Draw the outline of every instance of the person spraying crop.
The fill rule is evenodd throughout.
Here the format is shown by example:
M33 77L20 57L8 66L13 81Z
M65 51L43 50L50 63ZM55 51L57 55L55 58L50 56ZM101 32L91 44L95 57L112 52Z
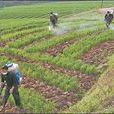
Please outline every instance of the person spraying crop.
M50 15L50 23L53 28L57 27L58 18L58 14L56 13L51 12Z
M17 73L16 75L17 71L17 67L14 66L17 66L13 63L10 63L6 64L6 65L2 67L0 75L1 77L1 85L0 92L1 94L4 87L5 86L6 86L5 93L5 94L2 101L2 105L0 110L4 109L8 99L11 93L12 95L13 93L13 95L15 102L16 106L20 106L18 107L22 106L20 100L20 98L18 88L20 83L19 78L19 73L18 75L18 79L17 77Z
M110 28L110 24L112 23L113 17L113 13L112 13L109 11L108 10L105 16L106 27L109 28Z
M15 63L13 63L9 61L5 66L9 67L8 68L8 72L14 72L16 75L16 82L18 86L20 86L22 79L21 74L19 69L19 65ZM5 85L2 81L0 84L0 96L2 93L2 91ZM2 73L1 75L3 75Z

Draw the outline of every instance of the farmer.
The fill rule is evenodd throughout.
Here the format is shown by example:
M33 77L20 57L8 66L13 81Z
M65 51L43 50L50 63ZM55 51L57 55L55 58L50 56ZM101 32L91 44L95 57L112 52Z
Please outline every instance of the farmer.
M110 24L112 23L113 17L113 13L110 13L108 10L105 16L106 27L109 28Z
M22 81L21 74L19 69L19 65L15 63L13 63L9 61L6 65L8 68L8 72L12 71L13 72L16 74L16 82L18 85L19 87L21 84L21 79ZM2 91L5 86L6 85L2 82L4 81L1 81L0 86L0 96L2 93ZM1 73L1 75L2 75L2 74Z
M12 95L13 93L13 97L15 101L16 106L20 107L21 106L20 97L18 89L18 85L16 79L16 74L14 72L10 71L8 71L8 67L5 65L2 69L1 75L2 73L1 78L1 82L4 84L6 81L6 85L5 94L2 101L2 105L1 110L4 109L8 99L11 93Z
M50 15L50 22L53 28L57 27L58 15L59 14L51 12Z

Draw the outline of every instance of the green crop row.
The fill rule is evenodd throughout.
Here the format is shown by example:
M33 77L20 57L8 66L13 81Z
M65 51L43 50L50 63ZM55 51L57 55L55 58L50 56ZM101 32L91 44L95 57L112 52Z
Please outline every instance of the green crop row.
M89 65L83 62L79 59L80 60L74 60L70 58L65 57L67 58L62 57L64 58L55 58L54 60L48 61L50 62L57 65L57 66L62 67L66 69L79 71L83 73L86 73L88 75L96 75L97 71L95 66L93 65Z
M36 28L28 29L25 30L13 33L11 33L4 35L1 36L1 41L6 42L12 40L14 40L18 38L28 36L26 35L34 33L39 32L47 29L43 28L38 28L40 27Z
M29 34L31 35L25 36L25 37L21 39L17 39L14 44L13 42L12 42L8 44L10 48L11 47L16 48L20 48L32 43L34 41L38 41L43 38L46 37L48 37L52 34L48 31L42 31L42 32L34 34Z
M13 23L12 25L13 21L12 23L13 20L10 22L9 23L9 27L7 28L3 28L1 33L4 35L4 34L13 33L18 31L22 31L23 30L37 27L42 27L48 25L47 21L42 19L43 20L37 19L39 20L34 19L33 18L31 23L31 21L27 23L25 22L26 18L24 21L22 19L21 25L14 26ZM17 21L18 22L14 22L14 23L15 24L19 22ZM8 26L8 25L7 24L7 26Z
M55 110L56 104L54 102L47 100L39 93L35 91L30 89L26 89L22 87L20 89L20 95L23 108L28 110L29 112L34 113L49 113L53 112L54 108ZM10 101L13 105L14 104L13 99L10 99Z
M10 29L14 29L21 26L31 24L34 22L38 21L34 19L33 21L33 19L29 19L25 18L26 19L1 19L0 22L2 26L1 30L4 31ZM40 20L39 19L39 21L40 21Z
M88 37L90 37L88 36L94 34L95 36L96 31L98 32L99 31L103 31L104 28L103 27L101 28L97 28L97 30L95 29L96 30L93 29L86 30L78 32L73 32L75 31L66 34L63 36L64 35L60 36L57 36L54 38L47 41L44 41L42 42L38 45L33 46L26 49L27 52L31 53L35 52L33 53L47 49L50 47L51 47L64 42L69 40L74 39L79 40L85 38L85 36Z
M89 38L83 40L78 43L74 44L70 47L68 49L64 50L62 57L68 57L78 59L85 53L89 50L94 46L98 44L109 40L113 40L114 32L112 30L108 30L108 31L102 33L98 35L93 37L94 36L90 36Z

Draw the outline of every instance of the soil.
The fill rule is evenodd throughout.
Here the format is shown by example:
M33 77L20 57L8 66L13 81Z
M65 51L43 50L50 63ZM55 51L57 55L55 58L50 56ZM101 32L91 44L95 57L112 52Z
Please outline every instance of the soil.
M92 64L98 65L107 63L107 59L106 58L114 53L114 41L109 41L102 43L98 45L95 47L94 47L88 52L82 56L82 60L87 63Z
M56 46L50 48L46 51L44 52L52 56L57 56L58 54L63 52L63 50L73 44L75 41L74 39L67 41L63 43L59 44Z
M2 107L0 106L0 113L30 113L30 111L28 111L28 109L20 108L11 104L8 101L6 105L5 108L2 109ZM0 100L3 98L0 96ZM0 102L2 102L0 101Z
M0 47L4 47L5 45L5 43L1 42L0 43Z
M1 113L21 113L19 114L26 113L30 113L30 112L24 109L21 109L17 107L12 105L9 103L7 103L6 107L4 107L6 108L1 111L0 112Z

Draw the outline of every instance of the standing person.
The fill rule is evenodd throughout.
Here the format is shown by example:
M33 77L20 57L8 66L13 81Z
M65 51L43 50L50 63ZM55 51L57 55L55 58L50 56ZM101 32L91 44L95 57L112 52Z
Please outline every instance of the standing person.
M53 28L57 27L58 15L59 14L55 13L51 12L50 15L50 22L53 27Z
M13 97L15 101L16 106L20 107L21 106L20 97L18 89L18 85L16 79L16 74L14 72L10 71L9 73L8 68L9 67L5 66L2 68L2 74L4 75L1 76L3 84L6 80L6 85L5 94L3 98L1 110L4 108L5 108L5 106L10 95L11 94L13 94Z
M106 27L109 28L110 28L110 24L112 23L113 18L113 14L108 11L107 12L105 16Z

